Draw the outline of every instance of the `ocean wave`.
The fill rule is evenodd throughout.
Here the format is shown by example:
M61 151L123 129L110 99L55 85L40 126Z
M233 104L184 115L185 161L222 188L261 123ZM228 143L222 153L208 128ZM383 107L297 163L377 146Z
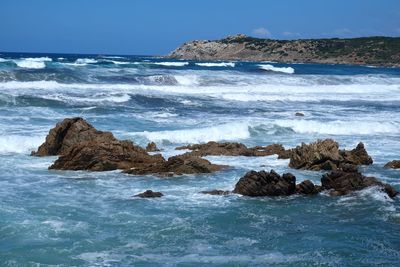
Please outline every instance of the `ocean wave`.
M41 97L45 99L59 101L67 103L81 104L110 103L121 103L128 102L131 98L132 97L128 94L108 94L98 93L88 97L84 95L76 95L54 94L48 94Z
M185 143L199 143L211 141L215 141L245 139L250 137L250 134L247 123L226 123L224 124L207 127L177 130L148 132L148 131L132 133L129 135L136 136L141 136L155 142Z
M10 60L8 60L3 58L0 58L0 64L2 62L6 62Z
M322 134L337 135L363 135L386 134L400 134L400 122L390 122L368 121L357 120L335 121L324 122L311 120L278 120L273 123L279 126L292 129L294 132L303 134L312 133Z
M21 68L38 69L42 69L46 67L45 62L51 62L52 60L51 58L47 57L42 57L38 58L25 58L13 60L13 61L17 66Z
M294 68L290 67L276 67L270 64L262 64L258 65L260 69L268 71L279 72L290 74L293 74L295 72Z
M39 145L45 140L44 136L37 136L15 135L9 135L7 136L0 136L0 153L2 154L17 153L21 154L24 153L29 153L34 150L36 150Z
M204 63L196 63L194 64L199 66L206 67L235 67L235 63L233 62L218 62L220 63L214 62L206 62Z
M179 67L185 66L189 65L189 62L151 62L150 64L166 66Z
M110 91L124 93L128 91L132 93L158 94L161 95L191 95L235 101L263 101L267 102L280 101L294 102L299 101L308 102L331 101L371 101L375 102L386 101L400 101L399 84L362 84L340 85L330 85L296 86L268 84L256 85L201 86L196 83L201 83L198 77L190 75L175 75L164 77L155 75L153 76L143 76L142 82L130 83L61 83L49 80L24 82L14 81L0 82L0 89L9 90L33 89L55 91L64 89L69 90L75 89L92 91L90 90L95 90Z

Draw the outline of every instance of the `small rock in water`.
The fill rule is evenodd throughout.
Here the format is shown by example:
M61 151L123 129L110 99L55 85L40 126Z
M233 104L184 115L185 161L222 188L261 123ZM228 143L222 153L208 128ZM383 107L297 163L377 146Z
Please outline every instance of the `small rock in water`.
M220 190L215 189L215 190L208 191L204 191L200 192L203 194L216 195L228 195L232 192L228 191Z
M304 113L298 112L296 112L295 115L296 116L302 117L305 116Z
M134 195L134 197L147 198L156 198L161 197L164 195L160 192L155 192L151 190L147 190L144 192L140 193L136 195Z
M395 160L391 161L385 164L384 167L385 168L399 169L400 167L400 160Z

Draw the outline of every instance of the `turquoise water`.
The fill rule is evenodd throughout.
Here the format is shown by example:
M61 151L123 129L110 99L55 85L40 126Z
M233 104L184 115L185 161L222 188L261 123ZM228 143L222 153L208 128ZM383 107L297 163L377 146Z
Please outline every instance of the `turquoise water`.
M129 139L141 145L154 140L166 156L181 153L173 148L184 144L211 141L236 141L251 145L265 145L278 142L288 147L322 138L334 138L345 148L352 148L360 141L364 142L367 150L374 160L374 165L361 167L363 174L376 176L400 190L400 171L381 168L388 160L399 159L400 141L400 69L330 65L288 64L243 62L198 65L199 62L166 60L149 57L123 57L66 55L0 54L0 266L285 266L398 266L400 258L400 214L399 199L389 199L373 187L348 196L333 198L323 194L311 197L296 196L280 198L249 198L236 195L222 196L202 195L200 191L214 189L231 190L239 178L248 170L274 169L279 173L291 171L299 181L310 179L318 184L322 172L292 170L287 167L288 160L279 160L274 156L253 158L237 157L207 157L210 161L231 166L228 170L214 174L192 175L164 178L153 176L129 176L116 171L99 173L46 170L56 157L40 158L30 157L29 153L42 143L49 129L65 117L82 116L99 129L111 131L119 138ZM131 196L147 189L162 191L166 197L158 199L136 199ZM295 117L294 112L303 112L305 117Z

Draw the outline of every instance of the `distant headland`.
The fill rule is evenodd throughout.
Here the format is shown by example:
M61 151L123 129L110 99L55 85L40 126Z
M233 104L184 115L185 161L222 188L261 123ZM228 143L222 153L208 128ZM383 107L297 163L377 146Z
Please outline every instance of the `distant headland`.
M272 39L263 39L251 37L241 34L239 34L218 40L196 40L185 43L171 52L168 56L170 58L190 60L232 60L255 61L273 61L285 63L293 63L297 62L308 63L337 64L346 64L400 67L400 37L367 37L340 39L339 38L323 39L274 40Z

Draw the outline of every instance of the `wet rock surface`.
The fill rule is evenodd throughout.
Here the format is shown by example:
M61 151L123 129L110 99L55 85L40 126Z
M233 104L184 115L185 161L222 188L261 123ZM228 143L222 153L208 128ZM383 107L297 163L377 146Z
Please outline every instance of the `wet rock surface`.
M147 191L134 195L134 197L145 198L158 198L164 196L161 192L155 192L151 190L145 190Z
M227 195L231 194L231 191L227 191L215 189L213 190L208 191L204 191L200 192L203 194L214 195Z
M184 149L192 150L189 154L196 156L211 156L209 155L218 156L222 155L225 156L267 156L275 154L281 154L285 151L284 147L280 144L274 144L266 146L258 146L250 148L243 144L234 142L220 143L212 141L204 144L197 144L179 147L175 148L179 150Z
M297 194L312 195L317 194L321 191L319 186L314 185L310 180L306 180L296 185L296 192Z
M295 148L290 150L288 154L290 158L289 167L297 169L303 169L319 171L320 170L335 170L341 168L341 166L345 164L362 165L368 165L373 163L372 159L368 154L364 147L363 143L359 143L355 149L349 151L343 150L339 150L339 146L337 142L331 139L326 139L324 140L319 140L313 143L307 144L303 143Z
M255 197L256 196L286 196L294 194L296 189L296 180L295 176L289 173L286 173L281 176L272 169L269 173L264 171L257 172L255 171L251 171L245 174L237 183L233 192L243 195Z
M351 165L346 165L340 170L335 170L327 174L323 175L321 179L322 189L326 190L330 190L330 195L335 196L339 196L348 194L357 191L361 190L365 188L373 186L377 186L381 188L381 190L388 194L389 197L395 197L398 193L394 188L387 184L383 183L374 177L367 177L363 175L359 172Z
M400 167L400 160L395 160L391 161L385 164L384 167L384 168L399 169Z

